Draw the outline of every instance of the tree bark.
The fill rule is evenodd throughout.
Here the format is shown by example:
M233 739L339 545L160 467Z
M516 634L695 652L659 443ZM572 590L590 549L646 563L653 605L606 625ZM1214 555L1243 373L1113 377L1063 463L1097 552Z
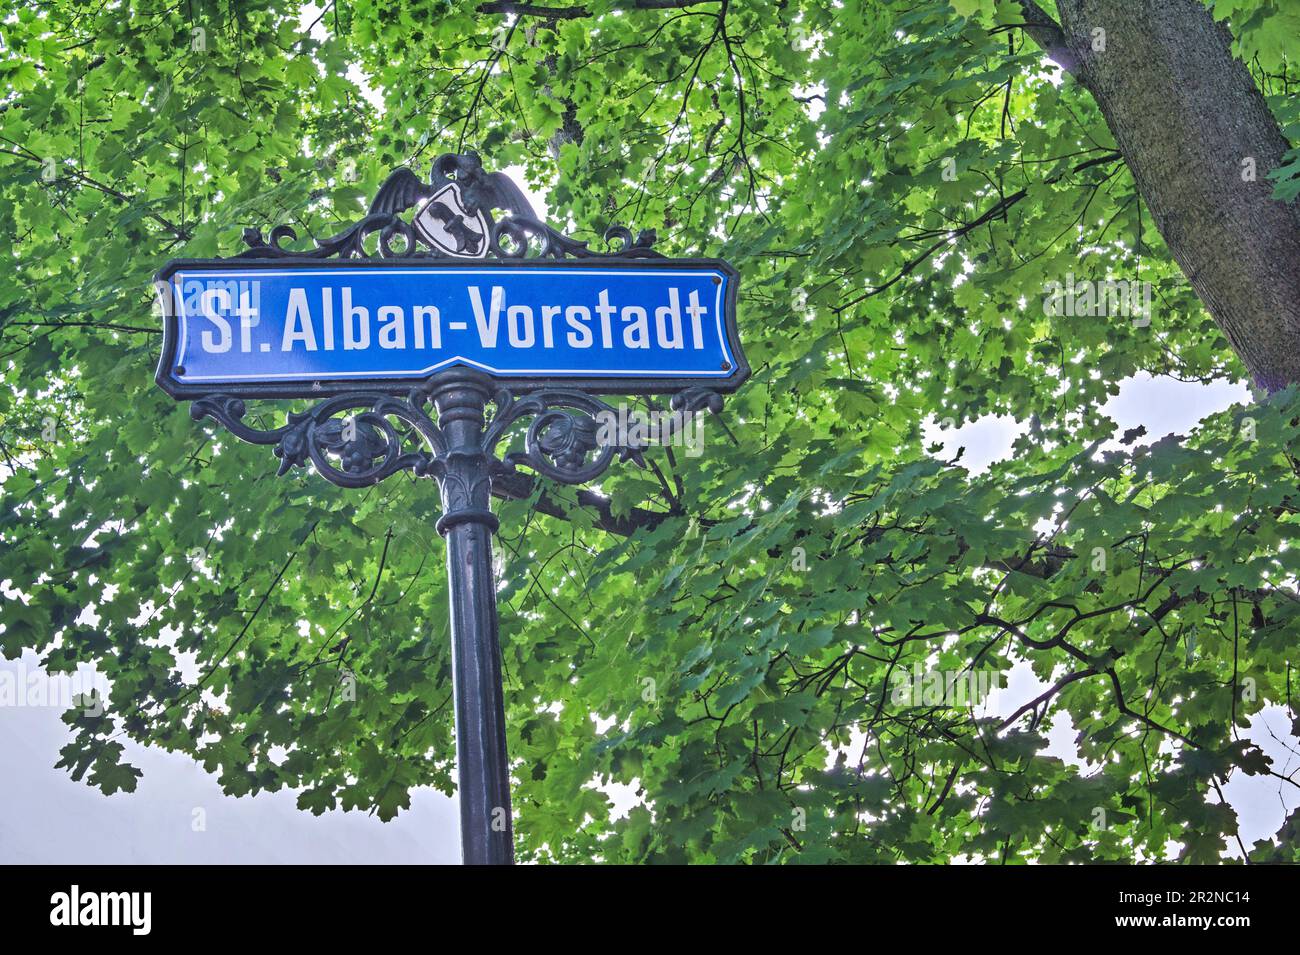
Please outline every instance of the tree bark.
M1058 0L1062 48L1049 23L1033 19L1030 34L1093 94L1159 230L1178 265L1259 386L1271 392L1300 381L1300 218L1295 205L1274 201L1267 173L1280 165L1288 145L1247 67L1231 54L1231 33L1213 19L1201 0ZM1244 177L1246 160L1253 160L1255 178Z

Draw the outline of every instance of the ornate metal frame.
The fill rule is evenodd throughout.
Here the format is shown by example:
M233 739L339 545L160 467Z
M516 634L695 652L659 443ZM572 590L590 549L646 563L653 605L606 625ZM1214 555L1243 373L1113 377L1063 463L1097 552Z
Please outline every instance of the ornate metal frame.
M402 470L443 479L447 455L452 451L443 428L427 410L434 392L450 383L475 380L487 391L491 378L467 369L456 369L433 376L412 390L404 399L381 393L363 391L331 397L302 412L289 412L287 424L269 430L247 425L245 399L218 393L192 401L190 412L194 421L211 418L246 443L273 446L280 463L277 475L309 464L325 479L338 486L352 488L369 487ZM493 412L483 428L479 449L490 457L490 476L514 473L520 464L558 483L579 484L597 479L613 462L630 460L643 468L648 441L599 444L599 416L619 417L616 408L586 392L564 389L544 390L517 397L508 387L491 390ZM674 394L659 439L668 440L685 426L687 416L704 410L720 414L724 397L703 387ZM497 446L516 423L531 417L523 449L495 458ZM423 447L408 446L422 438Z
M724 310L727 340L732 346L735 364L723 363L725 375L710 379L622 376L615 378L564 378L566 388L597 394L631 394L660 395L706 387L720 393L730 393L746 380L750 369L739 343L735 320L735 302L738 277L727 262L715 259L650 257L632 258L592 253L605 266L626 265L637 270L676 270L683 267L706 269L729 276ZM202 399L213 393L210 387L181 381L173 376L179 336L172 280L176 273L236 267L242 271L277 270L299 266L320 268L322 259L288 254L276 258L178 259L167 262L154 278L164 309L164 344L155 379L161 388L177 400ZM403 397L423 378L351 378L343 380L273 382L245 382L221 387L221 393L246 398L319 398L370 391ZM387 267L431 270L464 267L466 258L425 255L378 258ZM501 377L501 381L516 395L552 387L556 379L541 375ZM330 269L366 269L374 266L376 258L340 257L328 260ZM536 265L538 259L510 258L486 262L474 259L472 264L526 270ZM545 259L545 268L584 270L590 268L591 258Z
M398 214L453 184L469 210L482 213L489 226L487 254L498 259L550 258L663 258L652 247L656 239L654 231L644 231L634 237L629 229L613 225L604 235L606 243L618 243L609 253L591 250L586 242L569 237L539 220L525 196L504 173L486 173L477 153L442 154L432 162L431 181L427 186L408 168L395 169L381 187L367 216L343 232L317 243L316 249L304 252L285 249L282 243L298 238L290 226L280 226L270 231L270 243L263 240L260 231L250 228L244 231L244 240L250 247L240 257L383 258L437 256L439 251ZM366 239L379 233L378 256L371 256L365 249ZM492 216L493 208L505 209L510 216L498 220ZM395 237L403 241L402 251L392 249ZM429 249L428 254L417 251L419 246Z
M443 429L429 412L432 395L445 384L470 381L490 395L493 412L482 431L480 449L490 457L490 476L513 472L520 464L556 482L578 484L596 479L615 461L630 460L643 468L647 443L599 444L597 417L618 412L586 387L554 388L499 381L469 369L455 368L437 373L399 395L377 383L363 382L355 389L329 395L308 410L289 413L287 423L267 430L247 424L247 397L270 397L225 391L199 395L190 406L194 421L211 418L246 443L272 446L280 461L278 475L309 464L326 480L347 488L370 486L404 469L444 480L446 458L452 452ZM365 218L307 251L284 247L298 236L289 225L272 228L267 242L257 228L246 228L242 236L249 249L227 262L250 259L299 260L465 262L465 258L441 254L398 214L447 183L460 183L468 207L482 212L489 226L487 254L505 264L535 259L621 261L631 259L668 266L684 262L730 267L715 260L669 260L653 249L654 232L633 233L620 225L606 230L605 239L615 247L602 253L538 220L517 188L500 173L485 174L476 154L438 156L433 165L433 185L423 187L406 168L391 174ZM724 402L719 390L731 391L747 376L748 366L742 363L733 378L709 388L653 381L630 381L618 392L634 394L674 392L661 439L670 438L685 424L685 416L704 410L718 414ZM516 423L531 416L523 450L495 458L496 447ZM494 219L488 204L508 206L508 216ZM379 236L374 252L367 252L367 240Z
M237 258L404 258L439 257L438 252L395 212L373 212L344 231L318 242L315 249L300 251L285 248L283 243L297 240L297 233L290 225L273 227L266 242L258 229L244 229L243 240L250 247ZM608 252L592 251L586 241L575 239L528 215L514 213L508 218L495 220L489 216L488 254L500 260L580 258L591 259L664 258L652 247L657 238L652 230L635 235L623 226L611 226L604 234L604 241L616 246ZM379 236L375 255L365 250L366 241L375 234ZM404 247L395 250L393 242L400 238Z

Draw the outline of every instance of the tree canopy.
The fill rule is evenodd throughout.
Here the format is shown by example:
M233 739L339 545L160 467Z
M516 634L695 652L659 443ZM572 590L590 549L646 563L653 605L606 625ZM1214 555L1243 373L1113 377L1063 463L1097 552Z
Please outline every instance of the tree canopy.
M1261 375L1171 250L1177 218L1154 217L1133 170L1135 143L1054 43L1084 21L1092 54L1123 56L1129 34L1096 13L1105 3L1024 4L1013 0L547 0L543 3L339 0L318 8L283 0L8 4L1 19L0 224L12 243L0 289L0 652L38 651L50 672L92 661L113 685L102 715L73 709L60 765L109 794L137 786L125 738L192 755L234 796L293 787L303 810L360 809L391 819L421 785L452 792L454 756L445 576L436 484L402 475L366 491L339 490L305 469L276 479L273 457L191 417L152 383L161 340L150 277L167 258L235 255L244 229L292 225L304 245L357 221L390 170L473 147L491 168L519 167L547 197L551 220L595 244L610 223L655 230L665 254L723 256L741 271L739 322L754 377L706 427L703 456L655 448L645 469L618 467L585 493L536 481L499 500L500 608L518 854L532 860L783 862L1091 861L1161 859L1172 842L1185 862L1217 861L1238 839L1221 787L1234 773L1286 775L1241 734L1264 705L1289 706L1300 613L1295 546L1300 406L1293 383ZM1300 130L1300 13L1276 0L1179 1L1219 25L1284 138ZM1137 372L1195 381L1260 380L1254 402L1210 416L1188 435L1119 435L1101 407ZM917 672L1005 674L1029 664L1043 695L1010 715L898 695L899 680ZM1010 457L975 475L925 439L927 421L948 429L993 413L1027 424ZM1295 208L1300 153L1269 166L1221 155L1243 187ZM1053 293L1112 280L1150 290L1150 311L1133 315ZM1256 860L1296 861L1295 816L1275 839L1241 847ZM1072 725L1079 760L1045 753L1049 728ZM282 420L287 403L261 402L249 414L268 427ZM612 817L609 785L629 786L637 805ZM1225 269L1249 257L1222 247Z

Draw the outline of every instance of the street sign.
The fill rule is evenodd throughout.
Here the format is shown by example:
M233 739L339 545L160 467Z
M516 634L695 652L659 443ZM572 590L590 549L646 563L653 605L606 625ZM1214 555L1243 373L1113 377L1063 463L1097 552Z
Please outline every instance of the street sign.
M308 466L340 488L370 487L402 471L438 481L443 512L435 527L446 539L462 851L465 863L513 862L512 814L491 536L500 525L491 508L493 495L519 497L517 467L565 485L592 482L618 460L644 467L651 440L638 428L605 429L597 422L628 421L626 402L613 408L598 395L672 395L659 444L685 429L692 414L722 411L723 398L750 374L735 328L738 273L719 259L666 259L653 249L654 234L613 227L605 234L613 249L602 253L536 219L525 195L504 174L485 171L476 153L439 155L426 182L406 167L389 174L364 218L309 250L285 249L293 229L244 230L248 250L232 259L170 261L156 276L165 334L156 381L172 397L190 401L191 418L210 418L245 442L274 447L281 474ZM247 398L319 398L306 410L288 411L282 424L265 428L263 415L248 416Z
M175 260L156 276L166 320L158 383L175 398L199 397L217 391L244 396L312 397L365 388L399 394L439 371L459 365L479 369L523 391L557 382L599 393L664 393L702 385L717 391L733 391L749 373L735 333L736 272L719 260L643 259L624 261L496 261L492 263L407 258L379 260Z

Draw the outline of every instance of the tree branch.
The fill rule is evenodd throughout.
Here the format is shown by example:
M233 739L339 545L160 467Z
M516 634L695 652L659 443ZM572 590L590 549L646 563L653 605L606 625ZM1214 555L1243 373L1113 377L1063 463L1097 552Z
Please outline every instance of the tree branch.
M1048 57L1086 86L1088 86L1083 76L1080 62L1068 46L1061 26L1033 0L1020 0L1020 5L1026 22L1021 27Z
M837 315L869 298L882 293L909 275L918 267L955 240L965 236L986 223L1003 216L1010 208L1028 196L1028 186L1002 197L977 217L957 228L949 230L932 230L920 232L905 238L910 241L939 236L937 241L903 264L893 276L847 301L831 307L831 311ZM1067 172L1045 179L1046 184L1055 184L1067 176L1101 164L1122 160L1120 152L1108 151L1104 154L1081 162Z
M595 525L608 532L622 536L629 536L640 529L652 529L672 514L633 506L625 515L617 516L613 515L611 500L604 495L585 489L576 491L577 503L580 507L592 511ZM535 479L525 474L498 474L492 478L492 494L503 500L527 499L532 493ZM535 507L539 513L565 520L569 520L571 508L544 492L538 498Z
M506 0L481 3L477 8L477 12L485 14L501 14L521 16L534 16L557 20L568 20L592 17L593 13L587 8L582 6L568 7L549 7L537 4L510 2ZM624 0L613 5L615 10L649 10L682 9L701 4L719 2L719 0Z

